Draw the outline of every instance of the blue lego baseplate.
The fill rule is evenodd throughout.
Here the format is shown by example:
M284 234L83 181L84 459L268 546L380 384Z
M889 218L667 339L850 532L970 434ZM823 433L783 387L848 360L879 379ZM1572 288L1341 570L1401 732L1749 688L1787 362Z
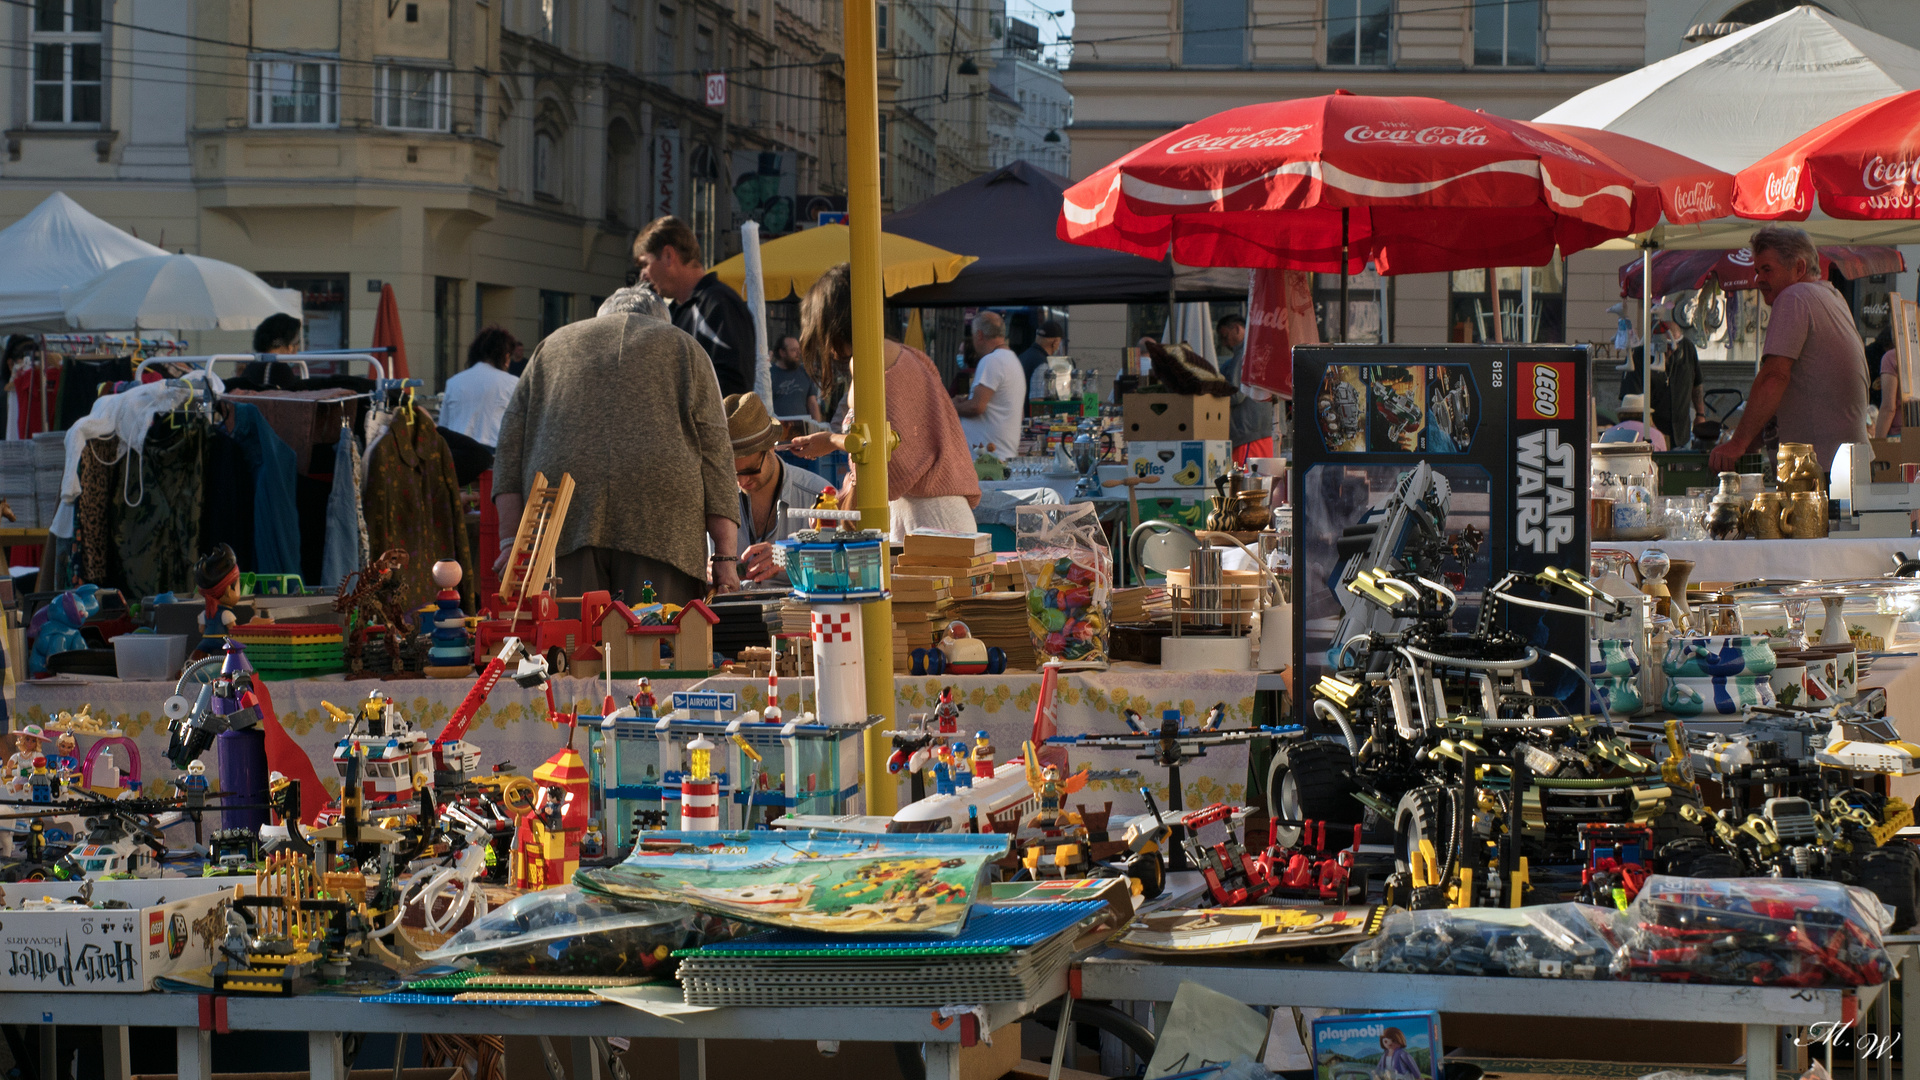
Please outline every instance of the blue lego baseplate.
M449 994L440 994L399 991L380 995L361 996L360 1003L398 1005L450 1005L557 1007L594 1007L604 1003L599 1000L529 1000L504 994L500 998L482 997L470 997L460 1000ZM469 994L484 994L484 991L474 991Z
M1102 900L997 907L972 905L964 929L955 937L920 933L837 935L781 928L707 946L680 955L764 956L873 954L904 955L978 955L1037 945L1108 909Z

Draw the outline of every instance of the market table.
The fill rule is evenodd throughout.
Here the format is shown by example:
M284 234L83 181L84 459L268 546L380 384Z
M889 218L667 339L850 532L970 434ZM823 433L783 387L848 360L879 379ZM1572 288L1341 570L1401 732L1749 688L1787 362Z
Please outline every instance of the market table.
M1838 535L1822 539L1793 540L1681 541L1593 541L1593 547L1628 551L1636 556L1653 547L1665 551L1672 559L1692 561L1695 566L1690 580L1724 582L1764 579L1804 580L1813 577L1842 580L1883 577L1894 568L1892 557L1898 551L1911 555L1920 550L1920 538L1860 538Z
M1370 973L1332 965L1159 962L1121 955L1087 958L1070 978L1075 997L1102 1000L1171 1002L1182 982L1195 982L1249 1004L1383 1011L1432 1010L1511 1016L1564 1017L1597 1020L1681 1019L1691 1022L1745 1025L1747 1080L1775 1080L1781 1030L1852 1019L1858 1010L1884 997L1881 986L1848 990Z
M1283 687L1281 676L1272 673L1166 671L1151 665L1120 663L1105 671L1070 671L1063 674L1054 705L1060 734L1123 731L1126 708L1156 720L1164 709L1181 709L1196 723L1215 702L1225 703L1229 726L1243 726L1254 714L1257 693ZM268 682L279 719L330 786L335 780L327 763L345 727L322 708L322 700L350 710L373 689L388 695L407 720L431 733L439 731L476 679L347 680L333 677ZM172 683L51 679L20 683L14 701L14 725L47 725L59 712L90 704L92 715L116 721L139 750L143 785L152 792L155 778L172 778L164 755L167 739L162 703L172 692ZM931 710L942 688L952 686L965 709L960 722L966 731L986 730L1002 758L1014 756L1029 736L1040 683L1039 673L1019 671L997 676L896 677L896 718ZM468 738L481 748L483 769L508 760L526 775L566 742L566 733L547 725L544 694L502 679L477 712ZM1242 798L1247 758L1244 744L1218 747L1183 770L1183 795L1189 807ZM653 679L654 693L664 708L672 691L698 688L736 692L742 711L765 706L766 678L720 676L699 680ZM564 677L554 680L555 699L561 708L599 715L606 692L604 681ZM1141 765L1156 799L1167 799L1164 771L1117 752L1075 756L1102 769ZM1145 812L1136 785L1096 780L1086 798L1114 799L1116 813ZM781 680L781 706L789 716L813 707L812 678ZM630 681L613 687L620 700L633 691ZM83 752L92 740L81 736Z
M179 1080L212 1080L211 1036L216 1029L306 1033L312 1080L345 1080L347 1069L341 1041L343 1032L373 1033L548 1036L572 1038L575 1080L604 1080L604 1053L595 1052L590 1040L611 1037L675 1039L679 1041L682 1079L705 1078L704 1040L719 1039L922 1043L929 1080L959 1080L961 1047L977 1042L981 1025L970 1015L939 1024L937 1011L922 1007L818 1008L719 1008L666 1019L617 1004L582 1007L375 1004L344 996L307 995L289 999L180 994L0 993L0 1023L102 1027L106 1080L131 1080L128 1027L175 1027ZM1035 1001L984 1005L988 1033L1017 1021L1066 991L1063 975ZM55 1039L42 1039L41 1076L59 1075L51 1054Z

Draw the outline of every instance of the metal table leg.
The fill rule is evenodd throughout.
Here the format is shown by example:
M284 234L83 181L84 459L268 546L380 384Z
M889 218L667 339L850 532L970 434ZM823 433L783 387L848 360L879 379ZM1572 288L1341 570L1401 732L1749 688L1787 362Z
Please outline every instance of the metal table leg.
M105 1080L131 1080L131 1060L128 1028L107 1026L101 1029L103 1057L103 1071Z
M309 1031L308 1036L310 1077L314 1080L346 1080L346 1073L341 1032Z
M1747 1024L1745 1028L1746 1056L1746 1080L1775 1080L1777 1065L1777 1046L1778 1030L1775 1025L1761 1024Z
M211 1047L211 1032L194 1027L176 1028L177 1080L211 1080L212 1074Z
M49 1024L39 1029L38 1064L39 1076L44 1080L56 1080L60 1075L56 1025Z
M961 1072L961 1048L957 1042L923 1043L925 1059L925 1071L927 1080L960 1080Z
M679 1080L706 1080L706 1057L704 1039L680 1039L679 1044ZM928 1080L933 1080L930 1072Z

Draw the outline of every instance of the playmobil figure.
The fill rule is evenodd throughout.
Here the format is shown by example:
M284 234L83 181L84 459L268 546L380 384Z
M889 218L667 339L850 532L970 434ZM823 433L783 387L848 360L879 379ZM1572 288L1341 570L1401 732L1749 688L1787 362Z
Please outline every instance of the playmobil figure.
M80 627L100 609L96 584L87 584L59 595L45 608L45 620L39 627L29 659L29 673L33 675L46 674L48 658L58 653L88 648Z
M458 587L464 575L458 561L442 560L433 565L431 573L440 589L436 596L426 674L438 678L461 678L471 676L473 669L473 656L471 639L465 628L465 616Z
M43 753L46 737L39 725L28 725L14 733L15 753L9 757L6 770L7 778L12 779L16 777L24 770L30 771L33 759Z
M77 739L72 732L61 732L56 739L55 753L50 759L50 766L63 775L69 775L77 773L80 767L80 760Z
M205 609L196 620L203 636L189 658L195 660L223 654L232 627L241 621L237 609L240 599L240 572L235 554L229 545L221 544L205 555L196 565L194 572L196 585L205 601Z

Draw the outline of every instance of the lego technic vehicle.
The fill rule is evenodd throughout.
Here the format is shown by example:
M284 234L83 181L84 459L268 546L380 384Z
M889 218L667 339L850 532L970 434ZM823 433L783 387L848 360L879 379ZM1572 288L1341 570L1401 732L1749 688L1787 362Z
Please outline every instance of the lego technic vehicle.
M1430 529L1409 570L1348 569L1342 588L1373 609L1373 616L1351 619L1364 629L1336 644L1336 669L1312 687L1314 716L1341 738L1297 741L1279 748L1268 777L1270 811L1283 828L1311 819L1347 824L1360 820L1361 807L1392 834L1396 869L1388 881L1390 899L1413 906L1516 905L1532 899L1531 866L1587 862L1582 825L1644 825L1663 821L1671 792L1653 761L1633 751L1608 717L1571 714L1560 699L1536 691L1528 676L1556 663L1587 679L1572 661L1530 644L1498 619L1509 605L1603 620L1622 618L1626 608L1570 570L1509 574L1485 589L1478 619L1469 632L1452 628L1459 600L1453 589L1417 569L1472 538L1448 538ZM1544 598L1569 594L1570 603Z

